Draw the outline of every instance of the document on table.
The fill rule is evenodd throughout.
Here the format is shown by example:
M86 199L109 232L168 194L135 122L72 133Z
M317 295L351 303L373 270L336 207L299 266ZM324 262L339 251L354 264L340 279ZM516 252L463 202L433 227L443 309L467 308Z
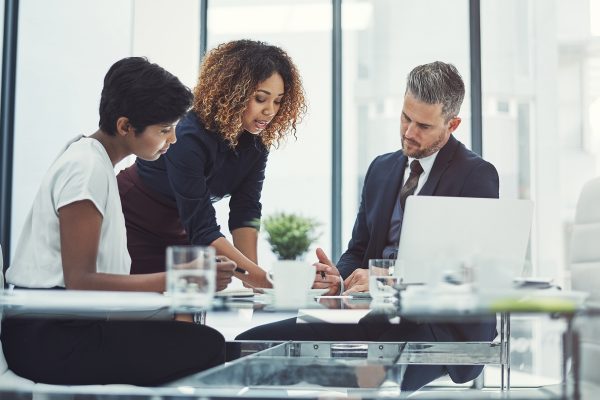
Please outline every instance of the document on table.
M349 324L359 323L357 322L372 310L366 309L347 309L341 310L319 309L299 309L296 323L326 323Z
M254 296L255 293L254 293L253 289L249 288L227 288L225 289L215 293L216 298L217 297L250 297Z

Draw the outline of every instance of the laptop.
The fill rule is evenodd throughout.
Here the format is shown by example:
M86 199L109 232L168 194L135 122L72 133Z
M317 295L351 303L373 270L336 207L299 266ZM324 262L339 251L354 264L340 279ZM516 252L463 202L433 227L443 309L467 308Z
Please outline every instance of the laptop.
M402 267L396 269L396 274L403 276L403 282L409 284L433 284L441 282L460 283L488 280L486 285L495 285L499 279L511 281L514 277L520 275L523 267L528 246L533 214L533 202L529 200L428 196L409 196L406 202L399 244L398 259Z

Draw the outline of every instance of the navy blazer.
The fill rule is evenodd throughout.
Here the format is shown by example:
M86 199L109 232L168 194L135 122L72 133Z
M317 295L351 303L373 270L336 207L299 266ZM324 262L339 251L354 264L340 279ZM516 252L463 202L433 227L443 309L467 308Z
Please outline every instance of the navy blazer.
M337 266L343 278L348 277L356 268L367 268L369 259L381 258L386 244L392 214L403 179L404 172L408 159L401 150L377 157L371 164L366 174L362 194L361 203L347 250L341 257ZM464 197L499 198L499 178L495 167L467 148L451 135L445 146L440 149L428 178L418 195ZM433 334L438 341L490 341L496 336L495 321L491 319L483 323L439 324L431 324ZM451 377L456 382L463 382L476 378L482 367L465 367L447 366Z
M190 110L179 122L176 128L177 141L167 153L155 161L136 160L137 171L141 179L147 187L160 194L170 201L173 208L177 207L181 222L187 233L191 244L208 245L223 235L217 222L215 210L212 203L230 195L229 231L242 227L255 227L255 221L261 218L262 206L260 200L269 150L261 142L259 136L244 132L239 136L237 148L232 149L227 141L218 133L207 130L194 112Z

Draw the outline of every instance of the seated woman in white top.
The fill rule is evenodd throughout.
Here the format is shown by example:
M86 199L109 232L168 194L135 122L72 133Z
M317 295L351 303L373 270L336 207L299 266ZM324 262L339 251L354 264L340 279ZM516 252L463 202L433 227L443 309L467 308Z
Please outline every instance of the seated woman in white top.
M121 59L111 67L106 75L101 97L99 130L88 137L80 136L70 142L47 171L26 221L12 264L6 274L7 282L21 288L33 288L93 290L165 291L165 274L129 275L131 260L127 251L126 230L113 166L131 153L145 160L156 160L176 141L175 124L191 105L193 95L177 78L159 66L139 57ZM120 383L142 385L158 385L224 362L224 338L212 328L179 321L115 321L9 318L4 320L1 332L3 349L9 366L15 373L36 382L55 384L97 384ZM231 279L234 264L225 260L221 268L219 287L223 288Z

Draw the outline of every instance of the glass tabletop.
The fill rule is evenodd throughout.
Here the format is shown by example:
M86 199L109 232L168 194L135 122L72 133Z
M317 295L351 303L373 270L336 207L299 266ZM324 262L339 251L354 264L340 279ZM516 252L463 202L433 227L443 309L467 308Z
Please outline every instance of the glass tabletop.
M207 309L212 312L224 312L242 309L251 309L257 312L286 312L298 310L300 315L304 315L308 323L311 318L322 319L325 310L335 311L338 316L346 315L361 318L367 314L383 316L392 319L396 317L443 318L480 318L503 312L520 313L574 313L585 310L585 293L570 291L522 290L511 290L481 293L475 290L467 291L439 291L420 287L413 290L405 290L383 301L374 301L365 296L326 296L308 293L305 302L295 307L277 307L269 294L260 294L249 296L216 296ZM18 289L0 291L0 301L5 317L24 314L44 316L45 314L56 315L56 313L102 318L108 313L112 316L120 315L124 318L137 319L136 314L145 319L150 315L160 318L166 318L173 313L169 296L158 293L139 292L79 291Z

